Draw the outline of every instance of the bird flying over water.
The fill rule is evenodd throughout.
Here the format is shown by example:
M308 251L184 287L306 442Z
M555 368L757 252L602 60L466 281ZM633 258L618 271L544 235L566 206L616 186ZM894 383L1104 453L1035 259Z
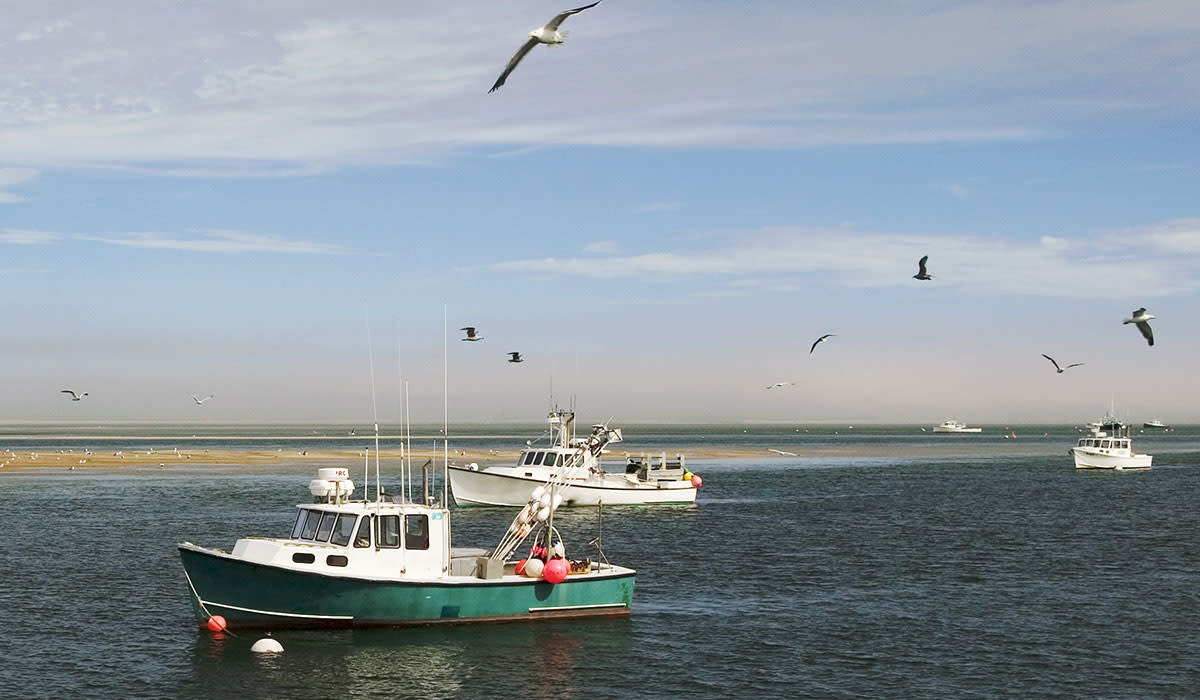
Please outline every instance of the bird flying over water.
M558 29L561 23L570 16L591 8L599 4L600 0L596 2L577 8L563 11L554 17L545 25L528 33L529 38L510 59L503 71L489 91L489 93L494 92L503 85L510 74L525 56L539 43L550 45L560 45L566 40L567 32Z
M466 331L466 337L460 340L467 341L478 341L483 339L483 336L478 336L475 327L464 327L459 330Z
M927 267L928 255L924 255L918 262L919 269L917 274L913 276L915 279L922 280L929 280L933 277L927 273Z
M1124 319L1122 324L1135 324L1150 346L1154 345L1153 333L1148 321L1157 317L1146 313L1146 309L1143 307L1132 312L1131 317Z
M213 395L210 395L204 398L199 398L193 394L191 397L196 404L197 405L201 405L205 402L213 398Z
M80 401L83 397L88 396L88 392L77 393L77 392L70 390L61 390L60 393L70 394L72 398L71 401Z
M834 334L825 334L819 338L814 342L810 348L810 355L814 351L817 346L818 345L827 339L836 335Z
M1042 356L1051 362L1054 367L1059 374L1063 373L1067 369L1085 364L1086 363L1075 363L1069 364L1064 368L1060 367L1056 361L1051 357L1043 353Z
M794 385L795 383L793 380L788 382L777 382L765 388L769 390L775 388L780 388L785 386Z
M524 361L519 352L514 351L509 353L509 357L508 362L513 363L519 363Z
M784 451L772 448L768 448L768 451L774 453L784 456L797 456L797 454L792 452Z

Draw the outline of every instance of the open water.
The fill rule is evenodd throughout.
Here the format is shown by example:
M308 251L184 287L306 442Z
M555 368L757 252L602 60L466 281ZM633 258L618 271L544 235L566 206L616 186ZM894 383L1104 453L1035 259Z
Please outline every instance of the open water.
M1200 428L1137 436L1138 450L1156 455L1152 471L1123 473L1078 473L1066 452L1078 433L1067 426L1017 426L1018 439L1001 439L999 426L980 436L923 435L916 427L792 428L705 427L643 429L644 447L762 445L763 459L689 461L706 482L694 507L605 509L561 512L557 518L572 556L596 555L587 542L601 532L608 559L639 570L630 619L360 631L278 632L285 654L262 657L248 651L261 632L216 637L196 629L175 545L183 540L229 549L238 536L286 534L313 472L309 464L242 470L197 468L0 474L0 696L16 698L943 698L1195 698L1200 690ZM493 546L514 512L503 509L470 509L453 514L456 546ZM58 439L22 428L0 431L0 449L54 448ZM820 455L828 445L865 449L861 455ZM515 433L476 439L512 450ZM765 447L798 453L796 458L767 455Z

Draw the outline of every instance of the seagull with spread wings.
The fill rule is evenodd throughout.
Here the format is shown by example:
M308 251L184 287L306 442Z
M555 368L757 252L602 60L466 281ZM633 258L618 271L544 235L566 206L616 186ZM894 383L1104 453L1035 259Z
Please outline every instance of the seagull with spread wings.
M209 396L203 398L199 398L193 394L191 397L196 404L197 405L201 405L214 397L210 394Z
M1153 333L1148 321L1157 317L1146 313L1146 309L1143 307L1134 311L1130 317L1123 320L1123 324L1135 324L1150 346L1154 345Z
M810 354L812 354L816 347L821 343L827 339L836 335L834 334L825 334L819 338L811 345L810 350Z
M567 32L558 29L562 22L569 17L598 5L600 0L591 4L561 12L555 16L545 25L528 33L529 38L517 51L511 58L489 92L494 92L504 84L508 77L526 55L536 46L540 43L552 46L560 45L566 40Z
M76 391L68 390L61 390L60 393L70 394L72 398L70 399L73 401L80 401L84 397L88 396L88 392L77 393Z
M1057 373L1063 373L1067 369L1085 364L1086 363L1073 363L1069 364L1065 367L1060 367L1056 361L1051 357L1043 353L1042 356L1052 363Z
M466 336L460 340L473 342L482 340L484 338L478 335L475 327L464 327L459 329L466 332Z
M524 361L519 352L515 351L507 354L510 356L507 361L511 363L520 363Z

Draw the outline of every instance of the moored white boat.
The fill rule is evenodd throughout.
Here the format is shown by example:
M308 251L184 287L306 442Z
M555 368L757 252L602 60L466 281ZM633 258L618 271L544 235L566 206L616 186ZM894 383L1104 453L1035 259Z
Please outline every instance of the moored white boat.
M1107 416L1101 423L1089 424L1092 433L1089 437L1080 438L1077 445L1071 449L1076 469L1137 470L1151 468L1153 456L1146 454L1139 454L1134 452L1128 427Z
M982 428L974 427L969 427L962 421L955 419L949 419L938 425L933 427L933 432L938 433L980 433Z
M1143 423L1143 428L1166 429L1170 427L1162 421L1158 419L1153 419Z
M574 412L558 410L548 414L551 438L549 445L539 446L528 445L521 452L514 466L449 465L449 480L455 502L461 507L485 505L514 507L525 505L532 489L559 475L563 484L560 490L564 505L661 505L694 503L702 480L687 470L683 457L649 456L628 458L624 473L606 473L601 466L600 452L587 449L588 440L573 437ZM593 433L607 431L616 435L614 442L621 440L620 430L598 425L593 427Z

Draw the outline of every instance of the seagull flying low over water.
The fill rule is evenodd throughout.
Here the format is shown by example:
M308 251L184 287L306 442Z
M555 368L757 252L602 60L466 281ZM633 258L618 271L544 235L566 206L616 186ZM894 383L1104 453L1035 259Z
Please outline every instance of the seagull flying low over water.
M785 386L794 385L795 383L793 380L788 382L777 382L765 388L769 390L775 388L780 388Z
M810 355L818 345L827 339L836 335L834 334L825 334L819 338L814 342L810 348Z
M509 353L509 357L508 362L513 363L519 363L524 361L519 352L514 351Z
M191 397L196 404L197 405L201 405L205 402L213 398L213 395L210 395L204 398L199 398L193 394Z
M483 339L483 336L478 336L475 327L464 327L459 330L466 331L466 337L460 340L467 341L478 341Z
M70 394L72 398L71 401L80 401L83 397L88 396L88 392L77 393L77 392L70 390L61 390L60 393Z
M1150 346L1154 345L1153 333L1148 321L1157 317L1146 313L1146 309L1143 307L1132 312L1131 317L1124 319L1122 324L1135 324Z
M507 78L529 51L540 43L553 46L562 44L566 40L567 32L558 29L561 23L569 17L599 4L600 0L591 4L559 13L544 26L529 32L529 38L510 59L503 71L489 91L489 93L494 92L504 84Z
M797 454L792 452L784 451L772 448L768 448L768 451L774 453L784 456L797 456Z
M1067 369L1085 364L1086 363L1073 363L1069 364L1064 368L1059 366L1057 362L1051 357L1043 353L1042 356L1051 362L1054 367L1059 374L1063 373Z
M929 280L933 277L927 273L927 267L928 255L924 255L918 262L919 269L917 274L913 276L915 279L922 280Z

